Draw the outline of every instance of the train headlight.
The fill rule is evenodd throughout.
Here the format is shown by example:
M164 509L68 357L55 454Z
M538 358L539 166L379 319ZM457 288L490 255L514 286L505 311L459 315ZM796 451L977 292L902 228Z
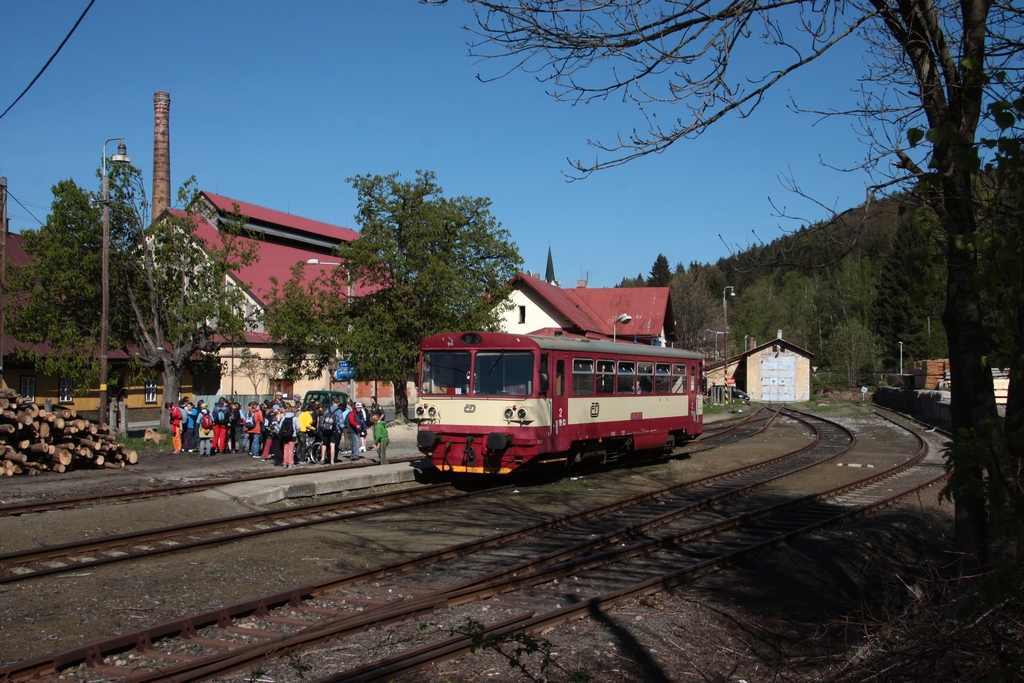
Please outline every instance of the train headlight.
M504 416L506 420L510 420L512 419L514 415L514 411L512 407L507 407L504 412Z
M526 418L527 414L527 410L524 408L520 408L517 412L517 416L520 420L524 420Z
M424 409L423 406L418 406L416 410L416 412L417 416L422 417L424 413Z
M430 406L427 411L430 418L431 417L432 418L436 416L437 412L436 408L434 406Z

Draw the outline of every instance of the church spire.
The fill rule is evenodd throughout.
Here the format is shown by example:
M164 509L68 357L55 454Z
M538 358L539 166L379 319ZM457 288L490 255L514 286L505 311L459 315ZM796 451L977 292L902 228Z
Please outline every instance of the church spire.
M550 244L549 246L547 260L547 264L545 276L545 281L550 284L555 285L556 281L554 271L552 254Z

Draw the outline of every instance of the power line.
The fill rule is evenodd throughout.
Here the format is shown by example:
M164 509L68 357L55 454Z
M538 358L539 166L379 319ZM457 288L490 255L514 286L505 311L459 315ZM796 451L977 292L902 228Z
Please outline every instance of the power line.
M26 206L26 205L19 200L13 195L10 192L8 187L6 194L8 198L13 200L33 218L41 227L45 224L37 218Z
M20 100L36 82L42 75L70 38L95 2L95 0L90 0L90 2L69 32L42 68L8 108L0 115L1 120Z

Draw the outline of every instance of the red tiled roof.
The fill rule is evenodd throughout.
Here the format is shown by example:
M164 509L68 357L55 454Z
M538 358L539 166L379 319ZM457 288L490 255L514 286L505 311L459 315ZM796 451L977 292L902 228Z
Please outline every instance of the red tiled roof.
M236 268L234 272L238 279L261 303L265 303L272 288L271 278L276 278L279 286L292 277L292 268L299 263L304 263L310 259L318 259L328 263L332 262L332 257L324 254L322 250L307 249L292 245L254 239L247 237L238 237L244 242L255 243L258 257L255 262ZM219 248L222 244L219 231L204 218L196 216L196 234L209 245ZM310 280L334 267L332 266L306 265L306 278ZM187 213L177 209L170 209L171 214L184 218ZM358 295L365 293L365 287L357 285L354 292ZM358 237L358 233L345 229L339 229Z
M674 339L669 287L614 288L587 288L561 289L530 275L521 273L513 278L510 284L514 287L519 284L532 290L568 319L580 334L590 337L611 338L615 335L627 338L638 337L648 339L659 336L664 329L667 340ZM632 319L630 323L614 325L615 318L624 313L628 314ZM537 330L538 334L547 334L546 330Z
M630 337L637 336L645 338L658 337L664 329L667 339L674 339L674 331L671 327L670 291L668 287L622 287L618 288L580 288L569 290L572 296L586 302L591 309L597 312L604 326L600 329L607 337L615 333L620 337ZM613 322L622 313L628 314L632 319L629 323L621 323L614 327ZM669 329L665 329L667 321Z
M325 237L338 242L343 241L350 241L358 238L358 233L354 230L305 218L244 202L208 192L201 192L221 213L230 214L233 210L236 203L239 207L239 212L254 222L272 225Z

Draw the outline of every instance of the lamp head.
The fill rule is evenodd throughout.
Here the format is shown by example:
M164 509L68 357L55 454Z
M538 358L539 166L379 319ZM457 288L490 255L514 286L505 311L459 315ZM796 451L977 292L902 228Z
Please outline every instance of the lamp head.
M131 163L131 160L126 151L126 146L122 138L119 144L118 149L116 154L111 157L111 162Z
M630 315L623 313L618 315L615 321L616 323L623 324L629 323L632 319Z

